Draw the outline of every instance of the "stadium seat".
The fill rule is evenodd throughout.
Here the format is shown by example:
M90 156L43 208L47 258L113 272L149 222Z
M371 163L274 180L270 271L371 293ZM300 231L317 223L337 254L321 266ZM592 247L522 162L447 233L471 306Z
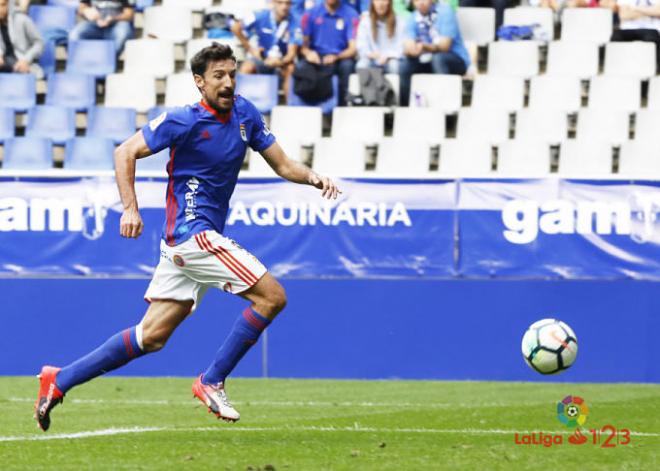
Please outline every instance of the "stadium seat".
M581 84L579 79L571 77L551 76L532 77L530 84L529 107L537 109L554 109L567 112L573 112L580 108L581 102Z
M205 11L220 11L230 13L235 17L240 19L257 10L268 8L266 1L261 0L257 1L253 0L222 0L221 4Z
M52 143L50 139L37 137L16 137L5 141L4 146L5 150L3 160L3 168L14 170L42 170L53 168L52 151Z
M379 144L377 157L375 171L378 176L397 178L405 178L428 177L430 174L430 154L428 144L423 140L417 139L413 137L386 137L381 140Z
M248 169L241 171L240 176L243 177L255 177L259 178L266 177L275 178L278 176L262 156L257 152L248 149Z
M96 85L94 77L90 75L73 73L56 73L49 76L47 86L46 104L50 105L70 107L80 111L84 111L95 105L96 97Z
M400 76L397 74L384 74L384 78L391 86L395 96L394 101L397 105L399 103L400 85ZM356 73L352 73L349 78L349 84L348 88L349 94L354 95L361 95L361 89L359 79L359 75Z
M509 138L509 113L505 110L499 110L486 108L482 109L464 108L459 111L458 120L457 131L456 135L458 139L467 140L481 140L494 145Z
M13 73L9 74L0 74L0 107L5 107L12 108L18 111L23 112L35 105L36 101L36 77L32 74L24 74Z
M189 105L199 102L201 99L201 95L195 84L192 75L187 72L169 75L166 79L165 107L173 107Z
M656 51L655 44L650 42L634 41L636 42L610 42L605 47L605 57L604 74L612 76L621 76L632 77L642 79L648 79L656 74Z
M363 144L358 140L342 138L322 138L315 142L312 168L319 173L331 176L359 177L364 175L365 165L365 152Z
M30 17L43 36L47 31L57 29L69 32L75 26L76 20L76 10L68 6L56 5L31 5L28 10Z
M566 113L559 110L547 109L536 109L526 108L516 112L516 127L515 136L517 140L526 141L539 141L554 145L566 140L568 130Z
M144 9L144 37L151 37L159 39L169 40L178 43L182 43L192 38L193 29L191 12L188 8L182 7L155 6Z
M322 137L322 113L320 108L314 107L275 106L271 113L271 129L280 145L288 156L295 160L302 160L301 155L301 146L311 144Z
M166 167L169 161L170 157L170 152L169 148L166 148L153 155L142 158L137 160L136 164L136 168L137 172L145 171L150 172L159 171L165 173L166 171Z
M0 144L4 142L7 139L15 137L15 113L13 109L12 108L0 108Z
M639 178L660 179L660 141L656 138L651 140L637 139L624 142L621 147L619 157L619 164L618 173L622 175L633 176Z
M547 176L550 172L550 151L547 142L523 139L506 140L498 146L498 157L497 174L501 177L542 177Z
M336 75L332 77L333 91L333 95L327 99L321 102L308 102L304 100L299 96L295 94L294 90L293 81L291 80L289 84L288 91L287 104L290 106L316 106L321 108L323 114L329 114L338 104L338 80Z
M649 80L649 84L647 102L647 108L652 109L660 109L660 76L656 76Z
M501 75L528 78L539 74L539 47L537 43L533 41L497 41L488 45L488 75Z
M599 70L599 48L597 43L585 41L568 41L562 40L549 43L546 75L574 77L581 79L588 79L598 74Z
M95 107L90 109L88 116L88 121L86 135L90 137L105 138L111 139L115 144L119 144L131 136L136 132L136 111L132 108L106 107Z
M491 169L492 163L492 150L490 144L484 141L476 139L448 139L441 144L439 167L439 173L456 177L484 176L492 173Z
M656 109L642 109L637 111L635 123L635 140L652 141L660 142L660 110Z
M618 145L629 139L629 113L625 111L615 110L605 113L601 110L597 109L586 108L578 111L576 138L583 140L602 141L606 142L612 145Z
M577 139L571 139L564 141L561 145L558 172L563 175L578 177L590 177L607 176L611 174L612 170L612 151L609 143L602 141L596 141Z
M214 0L163 0L161 4L165 7L184 7L191 11L203 11L208 8L212 6Z
M554 23L553 12L551 8L523 6L519 6L514 8L508 8L504 10L504 17L503 19L504 25L539 25L539 31L535 31L535 34L540 33L544 41L549 41L554 39Z
M261 113L269 113L278 103L278 76L274 74L238 74L236 81L236 93L246 98L252 102Z
M76 124L74 109L48 105L37 105L28 111L26 130L26 136L31 137L39 137L51 139L55 145L64 145L67 140L75 136Z
M640 80L630 77L595 76L590 82L588 107L604 110L621 110L630 112L634 112L641 107L641 85Z
M124 52L124 72L153 76L157 78L164 78L175 71L174 45L171 41L160 39L136 39L126 41Z
M523 78L517 77L482 75L477 75L474 80L471 108L493 108L514 111L523 108L524 104L525 84Z
M133 74L111 74L106 78L105 105L109 107L134 108L141 113L145 112L156 105L156 90L155 81L152 76L148 76Z
M461 77L456 75L422 74L414 74L411 79L410 102L410 106L434 107L438 108L447 113L455 113L460 109L462 100L462 84Z
M68 56L66 66L66 71L73 73L88 74L97 77L103 77L113 73L116 69L116 52L113 40L78 40L69 42L68 49Z
M56 71L56 65L57 61L56 54L56 47L55 42L51 40L44 43L44 48L43 52L39 58L38 61L39 66L41 67L46 78Z
M51 5L55 5L66 6L72 8L76 8L79 6L80 0L48 0L48 4Z
M437 144L446 137L445 114L441 109L435 108L419 108L401 107L394 109L393 137L400 138L405 138L409 137L433 145Z
M112 170L114 167L113 155L114 149L114 145L111 139L96 137L78 137L67 140L65 151L64 168L68 170Z
M134 0L134 6L135 10L139 12L143 12L146 8L153 6L155 2L155 0Z
M495 39L495 11L493 8L473 7L461 7L456 10L456 14L461 34L464 41L474 43L478 45L486 45Z
M338 139L357 139L364 143L370 144L381 140L384 136L384 124L386 108L380 107L336 107L332 113L332 118L331 137Z
M613 11L607 8L565 8L562 13L561 26L562 24L561 39L567 41L586 41L595 42L599 44L604 44L608 42L612 36L613 24Z
M228 38L198 38L187 41L186 46L186 54L185 69L190 71L190 62L194 55L202 49L210 45L214 42L221 44L227 44L233 49L234 54L238 61L243 61L245 57L244 49L240 46L240 42L234 37L230 37Z

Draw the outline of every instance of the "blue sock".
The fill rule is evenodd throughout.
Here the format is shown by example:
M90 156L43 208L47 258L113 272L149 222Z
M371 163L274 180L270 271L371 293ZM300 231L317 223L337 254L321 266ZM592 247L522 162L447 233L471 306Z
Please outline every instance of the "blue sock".
M270 324L269 320L248 307L243 311L242 315L238 317L230 333L218 351L213 362L204 373L202 379L202 383L207 384L215 384L223 382L249 349L256 343L262 331Z
M63 368L56 376L56 383L59 389L64 393L73 387L124 365L135 358L142 356L144 353L138 342L137 335L137 329L141 330L141 326L135 326L116 334L92 352Z

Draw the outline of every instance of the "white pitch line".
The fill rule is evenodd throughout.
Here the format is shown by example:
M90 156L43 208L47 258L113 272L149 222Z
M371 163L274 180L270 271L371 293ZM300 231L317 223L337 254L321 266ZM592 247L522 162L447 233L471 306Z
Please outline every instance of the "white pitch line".
M540 431L493 429L443 429L421 428L390 428L364 427L356 423L353 427L316 426L280 427L252 427L230 426L185 428L163 427L149 427L113 428L64 434L13 436L0 436L0 442L35 441L77 439L116 435L158 432L178 433L187 432L222 432L226 433L247 432L311 432L334 433L338 432L345 433L395 433L418 434L451 434L474 435L507 435L537 433L567 434L567 430L553 431ZM638 432L631 431L631 436L650 437L660 437L660 433Z

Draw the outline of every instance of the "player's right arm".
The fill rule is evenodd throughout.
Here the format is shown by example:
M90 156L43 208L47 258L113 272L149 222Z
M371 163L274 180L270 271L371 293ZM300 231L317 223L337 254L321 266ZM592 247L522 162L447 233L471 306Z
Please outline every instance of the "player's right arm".
M152 153L145 140L142 129L135 134L120 145L114 152L115 174L117 184L121 200L124 210L120 220L120 234L122 237L137 238L142 232L144 226L139 212L137 200L135 192L135 178L136 160L152 154Z

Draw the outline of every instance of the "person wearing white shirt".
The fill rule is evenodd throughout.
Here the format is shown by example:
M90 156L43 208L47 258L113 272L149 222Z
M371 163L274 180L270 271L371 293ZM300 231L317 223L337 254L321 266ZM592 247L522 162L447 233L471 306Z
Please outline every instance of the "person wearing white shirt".
M647 41L655 43L656 49L656 71L660 73L660 0L617 0L616 7L620 21L619 28L613 32L611 41Z
M370 5L369 12L362 15L358 28L357 39L358 60L356 69L373 67L382 68L385 73L399 73L400 63L403 56L403 46L405 34L405 22L394 13L391 0L373 0Z

